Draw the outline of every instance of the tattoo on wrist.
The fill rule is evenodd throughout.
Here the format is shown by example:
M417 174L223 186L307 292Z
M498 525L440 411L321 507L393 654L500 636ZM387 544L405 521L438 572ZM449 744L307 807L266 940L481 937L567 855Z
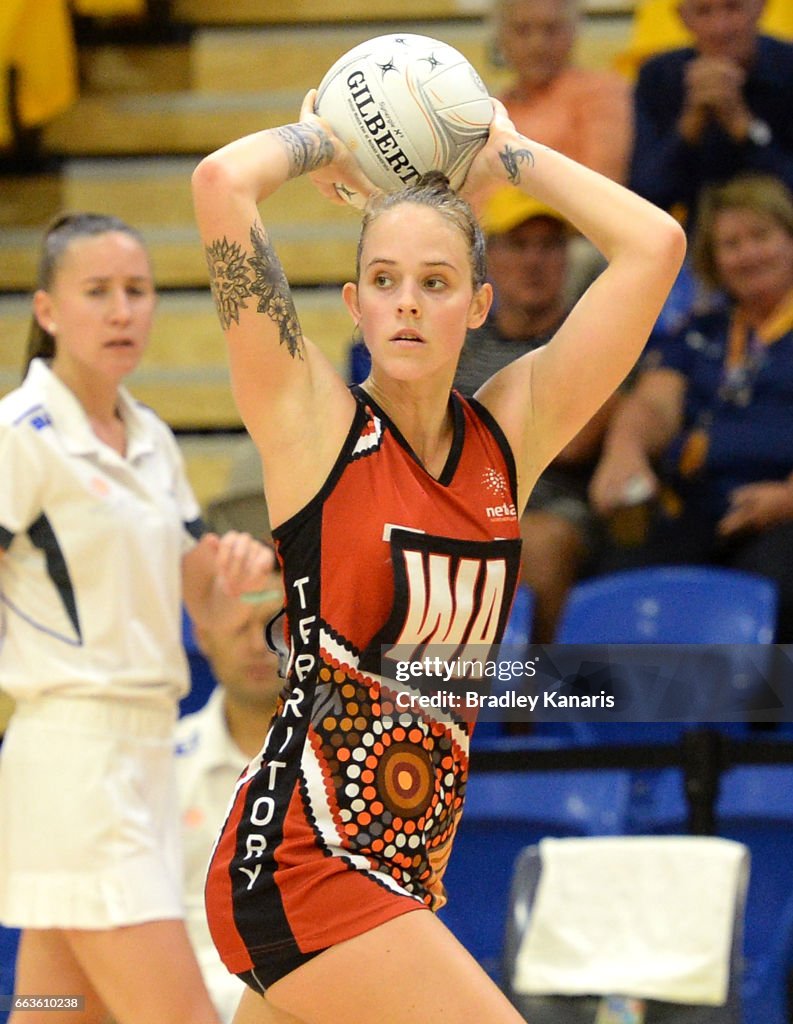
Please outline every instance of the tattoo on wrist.
M534 165L534 157L532 152L527 148L519 149L515 149L507 144L499 154L500 158L507 172L508 180L513 184L517 184L521 181L520 168L522 164L526 164L530 167Z
M251 241L255 255L247 261L255 274L255 279L251 285L251 292L259 298L256 312L263 312L278 325L281 344L286 345L289 354L294 358L303 359L303 347L302 334L286 276L265 232L260 224L255 223L251 229Z
M205 248L205 253L209 270L211 290L223 330L228 329L233 321L239 323L240 310L246 308L245 299L252 295L250 274L246 266L246 255L238 243L230 242L224 237L213 242Z
M296 177L316 169L330 162L333 156L333 144L322 129L311 124L299 123L275 129L276 133L285 143L288 151L290 177Z

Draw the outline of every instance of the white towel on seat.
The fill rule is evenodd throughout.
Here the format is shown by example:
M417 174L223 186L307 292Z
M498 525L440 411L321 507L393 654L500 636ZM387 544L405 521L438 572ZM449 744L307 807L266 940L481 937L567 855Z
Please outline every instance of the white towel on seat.
M736 898L745 890L748 872L748 850L743 844L720 838L675 836L544 839L540 842L541 874L530 920L516 959L513 983L516 991L525 994L619 994L692 1004L722 1005L727 997Z

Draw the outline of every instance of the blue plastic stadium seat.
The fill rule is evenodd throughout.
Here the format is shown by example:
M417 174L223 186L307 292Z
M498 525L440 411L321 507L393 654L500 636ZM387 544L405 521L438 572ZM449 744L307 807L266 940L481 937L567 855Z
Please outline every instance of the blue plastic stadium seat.
M522 658L531 636L534 608L534 592L525 584L520 584L517 589L501 646L503 657L507 659ZM476 726L472 740L472 744L478 747L508 736L504 721L488 720L480 720Z
M788 1024L792 1018L786 991L787 980L793 965L793 765L737 766L723 773L716 808L717 834L744 842L751 851L751 870L747 906L745 941L745 978L743 991L746 1023L751 1024L756 1021L766 1024Z
M14 977L19 933L17 929L7 928L0 926L0 996L10 996L14 990ZM0 1024L8 1020L8 1012L0 1005Z
M644 567L588 580L573 587L562 615L556 639L559 644L648 644L711 645L709 649L691 653L691 693L701 709L701 721L709 721L708 709L714 696L720 708L731 708L737 720L767 679L776 614L777 595L775 585L765 578L734 570L703 566ZM583 723L575 730L578 742L671 742L678 738L687 722L644 721ZM629 671L619 677L624 687L633 685ZM730 686L729 701L725 702L724 685Z
M561 994L552 987L545 993L526 994L515 987L515 969L521 954L522 942L531 928L537 894L543 867L543 847L531 846L522 851L515 864L505 934L502 988L525 1019L533 1024L591 1024L600 1019L598 995ZM741 940L745 906L745 880L748 858L745 847L738 847L735 852L740 859L733 902L731 941L724 943L729 958L727 999L723 1005L706 1005L647 999L642 1019L646 1024L737 1024L741 1021L740 988L742 973ZM701 838L671 837L665 842L675 844L676 849L688 855L677 863L688 864L693 856L699 864L697 878L708 877L709 850ZM646 869L662 851L654 844L650 847L633 837L622 837L616 841L622 845L619 861L625 872L625 857ZM620 929L633 919L630 913L625 914L620 901L626 897L621 875L616 869L606 885L608 897L606 915L613 909L612 925ZM660 919L645 929L641 941L645 949L651 948L669 958L671 945L678 937L658 925L664 920ZM586 879L590 843L597 849L598 839L585 839L585 848L574 848L581 865L581 876ZM556 912L561 915L560 930L572 934L572 923L565 918L563 889L556 889ZM603 889L592 890L592 902L588 912L601 918L604 912ZM632 1014L618 1015L615 1011L607 1020L635 1020ZM746 1019L742 1024L759 1024L761 1018ZM607 989L604 995L630 994ZM723 840L704 840L715 848ZM577 952L578 957L584 956L585 944ZM725 895L720 889L713 897L718 899ZM717 939L721 953L723 940L720 935ZM604 956L615 953L605 947Z
M776 590L772 581L740 571L704 566L643 567L581 582L572 590L562 615L556 639L558 643L602 643L621 644L644 643L754 644L772 642L776 611Z

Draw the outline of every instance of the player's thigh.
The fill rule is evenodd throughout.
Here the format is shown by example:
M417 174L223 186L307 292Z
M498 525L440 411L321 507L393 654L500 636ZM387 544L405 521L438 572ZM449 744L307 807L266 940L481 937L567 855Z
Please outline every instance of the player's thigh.
M105 930L70 930L66 934L73 953L118 1024L208 1024L220 1024L206 989L183 922L175 919L157 921Z
M275 1006L263 996L250 989L245 989L231 1024L306 1024L306 1022Z
M446 1024L469 1024L473 1020L497 1024L525 1024L521 1016L463 946L434 915L424 909L405 914L352 939L328 949L270 987L266 1000L308 1024L416 1024L442 1021Z
M21 998L34 996L62 997L76 996L84 999L81 1008L70 1009L66 1006L55 1011L48 1009L25 1008L10 1014L9 1024L72 1024L105 1024L110 1020L107 1011L74 955L64 935L56 930L28 929L23 931L20 939L15 972L15 995Z

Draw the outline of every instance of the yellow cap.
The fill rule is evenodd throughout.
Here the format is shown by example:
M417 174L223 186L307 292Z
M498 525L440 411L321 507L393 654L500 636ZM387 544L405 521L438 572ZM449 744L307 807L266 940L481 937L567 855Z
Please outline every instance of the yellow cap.
M496 235L506 233L526 221L541 216L552 218L567 225L565 218L557 211L512 186L506 186L491 194L484 204L481 215L481 224L486 235Z

